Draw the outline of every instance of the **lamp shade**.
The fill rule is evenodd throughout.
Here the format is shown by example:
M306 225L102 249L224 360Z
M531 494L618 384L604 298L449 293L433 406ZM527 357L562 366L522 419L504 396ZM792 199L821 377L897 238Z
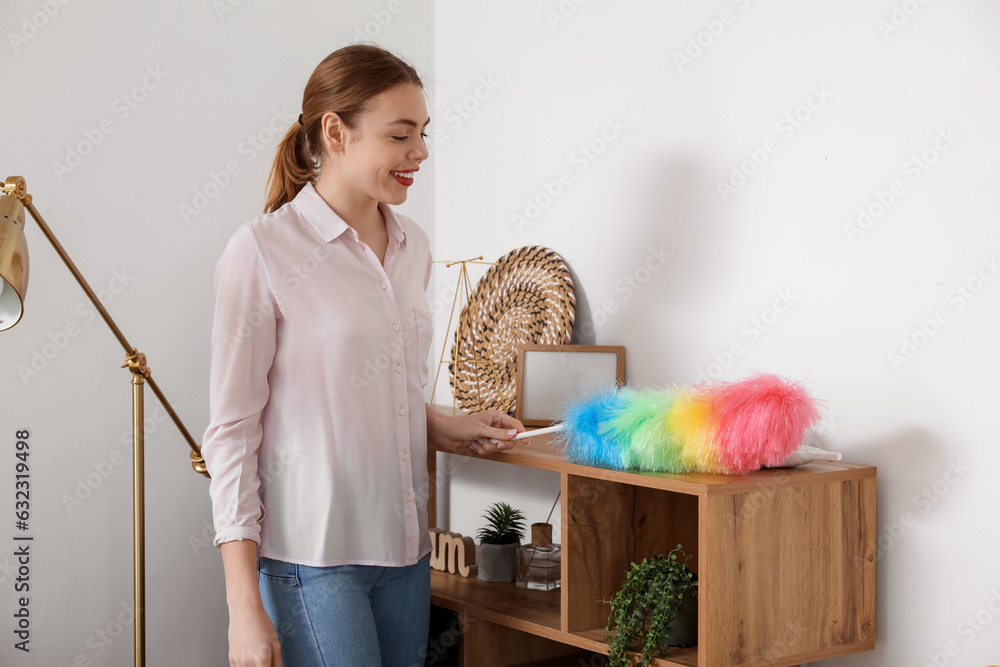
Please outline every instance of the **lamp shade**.
M0 332L10 328L18 323L23 313L23 304L28 282L29 266L27 243L24 231L24 209L20 200L13 196L5 194L0 197Z

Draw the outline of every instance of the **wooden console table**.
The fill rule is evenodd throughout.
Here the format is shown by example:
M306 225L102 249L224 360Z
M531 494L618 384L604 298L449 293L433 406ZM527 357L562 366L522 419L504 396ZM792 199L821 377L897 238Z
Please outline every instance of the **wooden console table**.
M458 611L462 641L462 664L467 667L495 667L519 665L589 665L586 656L608 653L603 640L610 607L604 603L619 589L630 563L682 544L699 579L698 647L674 650L670 659L655 659L653 664L688 667L787 666L874 649L875 631L876 467L844 462L813 463L799 468L766 470L740 476L630 472L572 464L551 445L554 435L541 435L507 453L461 455L559 472L561 480L562 585L555 591L535 591L432 571L432 604ZM433 484L428 507L432 528L436 520ZM430 480L436 480L434 451L429 452Z

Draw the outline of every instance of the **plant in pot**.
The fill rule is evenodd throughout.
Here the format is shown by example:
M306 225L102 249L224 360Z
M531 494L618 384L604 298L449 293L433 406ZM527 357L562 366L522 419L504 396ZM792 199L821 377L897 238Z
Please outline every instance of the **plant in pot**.
M523 513L502 502L492 504L484 515L488 523L476 533L480 541L477 550L478 576L481 580L495 582L511 582L515 580L516 568L516 551L525 535L525 517Z
M606 641L609 645L609 666L614 667L625 667L633 664L631 654L641 644L642 651L640 665L647 667L655 652L668 656L671 646L690 646L697 643L697 576L686 566L692 557L683 552L679 543L669 554L644 558L640 565L633 562L620 589L611 601L604 601L611 605Z

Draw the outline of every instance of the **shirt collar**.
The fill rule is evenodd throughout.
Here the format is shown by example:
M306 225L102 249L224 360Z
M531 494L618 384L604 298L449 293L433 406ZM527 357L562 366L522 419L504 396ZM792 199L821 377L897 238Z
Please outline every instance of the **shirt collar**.
M335 212L318 193L312 183L308 182L294 198L293 203L323 240L328 243L345 232L349 232L355 240L359 240L356 231L339 217ZM394 211L386 204L379 202L378 207L382 213L386 223L386 228L390 238L404 248L406 244L406 235Z

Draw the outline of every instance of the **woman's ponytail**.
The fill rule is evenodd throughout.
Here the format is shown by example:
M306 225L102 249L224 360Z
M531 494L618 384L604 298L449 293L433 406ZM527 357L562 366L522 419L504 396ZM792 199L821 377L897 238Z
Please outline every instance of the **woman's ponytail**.
M310 153L306 130L297 120L288 131L277 148L276 155L267 182L267 197L265 205L265 213L273 212L294 198L298 193L316 174L316 164Z
M315 69L306 85L303 96L301 121L297 121L286 134L277 148L276 155L268 179L265 213L273 212L293 199L306 184L318 176L322 160L322 117L327 112L336 112L345 126L353 128L373 97L397 85L404 84L423 85L415 69L397 56L377 46L366 44L355 44L337 50L326 57Z

